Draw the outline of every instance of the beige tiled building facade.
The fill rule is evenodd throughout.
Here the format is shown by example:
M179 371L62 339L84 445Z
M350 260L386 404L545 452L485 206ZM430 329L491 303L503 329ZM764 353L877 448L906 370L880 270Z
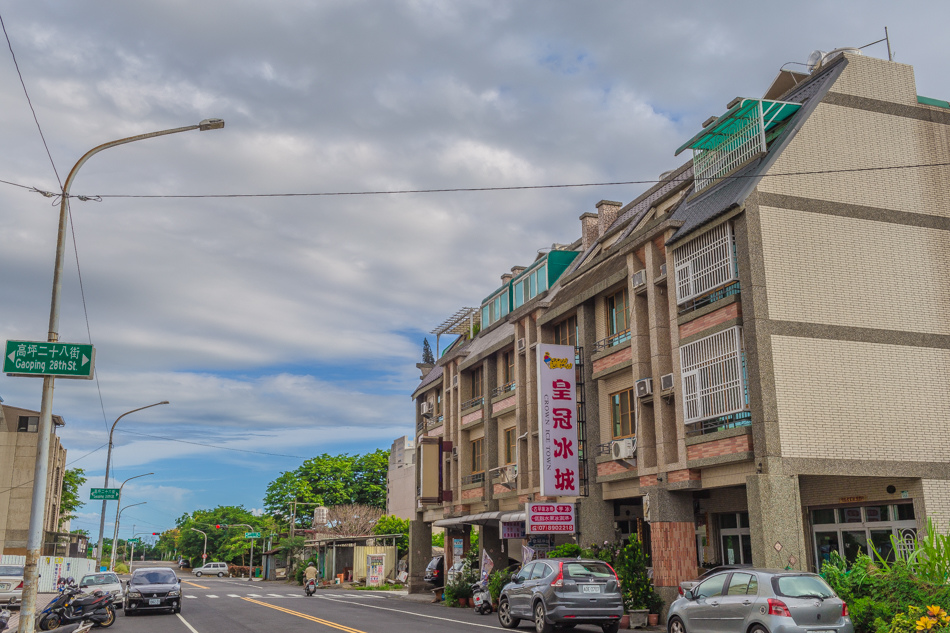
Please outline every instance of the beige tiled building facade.
M415 392L418 447L442 441L441 502L430 494L439 469L423 465L417 478L426 502L419 502L413 532L414 550L422 561L429 526L445 526L449 540L476 526L496 565L521 556L521 539L501 539L500 522L516 522L527 500L539 500L536 347L538 342L576 345L587 495L576 500L582 545L638 535L650 549L655 583L668 600L679 582L694 577L698 566L717 563L814 569L834 550L849 558L872 547L891 557L891 535L900 540L925 528L930 517L945 531L950 523L950 272L950 103L917 96L912 67L846 52L829 58L810 74L781 73L762 99L737 99L684 146L694 157L628 205L605 200L581 217L580 240L552 248L529 266L502 275L502 286L469 315L462 314L439 332L480 331L457 339L425 373Z
M6 405L0 405L0 555L26 555L38 436L39 412L22 409ZM47 498L44 522L45 542L55 542L53 534L58 532L59 526L61 491L66 464L66 452L54 430L63 426L64 422L60 416L52 415L54 432L51 436Z

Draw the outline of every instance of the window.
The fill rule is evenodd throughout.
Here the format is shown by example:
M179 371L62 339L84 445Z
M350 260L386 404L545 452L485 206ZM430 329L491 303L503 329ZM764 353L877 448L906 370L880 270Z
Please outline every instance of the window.
M623 391L610 395L611 409L611 418L613 426L613 438L629 437L633 435L633 415L631 410L631 406L634 401L633 389Z
M607 331L608 335L616 335L629 331L629 315L627 289L625 288L611 296L607 297L606 302L606 307Z
M567 318L554 326L554 340L555 344L577 346L577 319L576 315Z
M474 399L482 397L482 367L480 366L473 369L471 373L471 397Z
M483 438L480 438L471 442L472 448L472 473L480 473L484 472L483 453Z
M523 274L515 284L515 294L514 307L517 308L547 289L547 268L546 263L538 267Z
M738 278L735 250L735 242L731 224L726 222L678 248L674 251L676 291L678 304L682 304L690 299L705 294Z
M680 347L685 422L689 423L742 411L747 408L741 327L737 326Z
M542 563L537 563L532 571L531 575L530 580L534 580L541 579L549 575L552 571L546 564Z
M732 565L752 565L752 557L751 535L749 523L749 517L747 512L720 514L718 516L722 549L721 551L723 564Z
M889 561L895 561L894 542L901 551L913 549L913 541L916 537L916 521L912 503L890 505L881 503L872 505L814 509L811 513L817 567L831 558L831 552L836 552L852 563L859 553L870 553L870 548L874 548L879 556Z
M507 286L490 298L482 305L481 312L481 321L482 327L487 327L501 319L509 313L510 308L509 291Z
M694 599L707 598L721 595L726 581L729 575L728 573L722 573L713 576L704 581L693 590Z
M515 463L517 453L516 448L516 427L512 427L504 430L505 464L508 465Z
M734 572L730 580L726 595L757 595L757 580L755 576L751 574L738 572Z
M436 394L435 405L435 413L439 416L442 412L442 393L440 392Z
M38 431L39 416L19 416L18 421L17 431L22 432L37 433Z
M515 381L514 374L514 364L515 354L513 350L512 351L508 351L503 354L503 384L506 385Z

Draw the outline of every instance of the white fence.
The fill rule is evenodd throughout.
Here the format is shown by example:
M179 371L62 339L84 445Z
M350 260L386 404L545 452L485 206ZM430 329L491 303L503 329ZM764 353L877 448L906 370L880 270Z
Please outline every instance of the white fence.
M42 556L39 562L39 571L40 575L39 592L44 593L52 593L57 591L57 582L60 577L73 577L78 584L82 576L94 572L96 560L92 559L86 559L48 556ZM25 565L25 556L3 555L0 559L0 564L19 565Z

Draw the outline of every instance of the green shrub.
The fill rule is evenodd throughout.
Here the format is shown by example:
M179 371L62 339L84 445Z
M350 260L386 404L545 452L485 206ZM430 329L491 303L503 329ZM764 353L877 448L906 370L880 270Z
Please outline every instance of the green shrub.
M640 541L632 537L627 544L618 549L614 567L619 577L626 611L641 609L647 609L652 613L659 613L663 605L662 600L655 591L652 580L648 575L646 567L646 557L642 549ZM608 546L607 551L613 551Z
M546 555L550 558L566 558L585 557L585 551L578 545L574 543L565 543L554 548Z
M124 563L120 562L115 565L113 571L119 574L125 574L129 573L129 567Z
M509 583L514 573L511 569L503 569L492 573L489 577L488 588L493 603L498 603L501 591L507 583Z

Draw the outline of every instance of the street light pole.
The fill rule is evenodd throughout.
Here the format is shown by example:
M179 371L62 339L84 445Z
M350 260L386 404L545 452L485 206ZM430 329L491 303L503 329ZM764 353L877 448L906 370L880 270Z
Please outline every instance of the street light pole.
M117 546L119 526L119 521L122 511L134 506L146 504L148 501L128 505L118 511L117 514L115 532L115 536L112 543L111 554L110 571L114 571L117 554Z
M117 509L114 527L114 536L110 556L110 563L109 570L112 571L114 569L116 557L115 557L119 526L119 519L122 491L125 484L133 479L151 475L155 473L147 473L129 478L122 482L119 489L119 493L117 501Z
M127 415L145 409L161 405L169 404L169 401L163 401L128 411L117 418L110 429L105 476L104 488L109 488L109 476L111 460L111 454L113 446L113 433L116 426L121 419ZM101 567L104 527L107 501L103 499L102 503L99 534L97 552L97 568Z
M204 532L195 528L188 528L194 531L201 533L204 537L204 543L202 559L202 563L203 565L206 559L207 537L207 533Z
M54 376L44 376L34 472L31 510L24 568L24 583L20 613L19 633L33 633L39 577L38 564L42 553L49 464L49 445L51 437ZM224 128L224 121L220 119L205 119L197 125L178 128L134 136L99 145L83 155L70 171L64 183L60 208L48 331L48 342L58 342L59 317L68 212L69 189L81 166L96 153L115 146L159 136L193 130L207 130Z

